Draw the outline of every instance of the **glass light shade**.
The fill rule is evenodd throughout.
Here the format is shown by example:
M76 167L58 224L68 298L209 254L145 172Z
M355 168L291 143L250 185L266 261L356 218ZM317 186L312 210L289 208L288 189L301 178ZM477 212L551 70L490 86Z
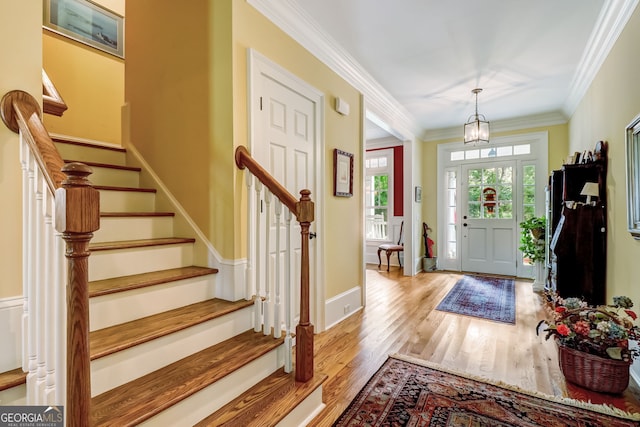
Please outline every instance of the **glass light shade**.
M464 144L475 143L489 143L489 122L484 119L484 116L478 115L470 117L468 122L464 126Z

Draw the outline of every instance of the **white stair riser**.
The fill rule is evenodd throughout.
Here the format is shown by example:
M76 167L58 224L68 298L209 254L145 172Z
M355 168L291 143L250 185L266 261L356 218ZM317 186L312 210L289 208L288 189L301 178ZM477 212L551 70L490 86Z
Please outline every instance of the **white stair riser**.
M99 280L174 268L189 266L193 264L193 244L173 244L129 249L96 251L89 256L89 281Z
M100 190L100 212L152 212L155 208L155 193L149 192L123 191L107 190Z
M149 217L102 217L100 220L100 229L95 232L91 242L101 242L145 239L171 237L173 236L173 217L169 216L157 217L147 216Z
M220 380L189 397L170 407L140 425L146 427L182 426L193 425L211 414L244 392L264 378L283 366L284 346L280 346Z
M19 405L26 405L26 385L21 385L17 386L4 390L0 391L0 406Z
M126 154L120 151L104 149L64 143L56 143L56 146L60 154L63 159L90 162L110 164L125 166L126 164Z
M140 318L210 299L215 298L215 275L207 275L143 288L96 297L90 299L90 327L92 331L123 323Z
M168 365L192 354L244 332L252 327L251 318L253 307L248 307L174 333L95 360L91 362L91 381L92 397Z
M319 386L306 398L301 402L283 419L275 427L295 427L306 426L314 418L315 418L326 405L322 402L322 386Z
M135 171L120 169L106 168L94 166L90 166L93 172L88 178L93 185L113 186L122 187L139 188L139 172Z

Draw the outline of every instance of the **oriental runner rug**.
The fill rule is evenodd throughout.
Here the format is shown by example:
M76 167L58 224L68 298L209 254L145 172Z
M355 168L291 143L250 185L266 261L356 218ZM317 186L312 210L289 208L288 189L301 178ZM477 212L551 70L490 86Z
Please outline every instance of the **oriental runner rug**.
M467 427L471 426L490 427L618 427L639 426L640 414L625 412L617 408L525 391L511 386L455 372L406 356L394 355L389 358L359 393L335 423L333 427L351 427L358 426Z
M515 283L514 279L474 275L465 275L458 281L436 308L437 310L477 317L489 320L513 324L515 323Z

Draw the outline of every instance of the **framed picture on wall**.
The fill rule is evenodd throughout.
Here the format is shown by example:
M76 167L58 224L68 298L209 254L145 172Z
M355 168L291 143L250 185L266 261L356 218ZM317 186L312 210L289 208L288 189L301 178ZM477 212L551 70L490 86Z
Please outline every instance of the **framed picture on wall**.
M117 14L99 5L88 0L44 0L43 27L46 29L92 47L124 59L124 18Z
M353 196L353 165L354 163L353 154L342 151L338 149L334 149L334 196L345 197L349 197Z

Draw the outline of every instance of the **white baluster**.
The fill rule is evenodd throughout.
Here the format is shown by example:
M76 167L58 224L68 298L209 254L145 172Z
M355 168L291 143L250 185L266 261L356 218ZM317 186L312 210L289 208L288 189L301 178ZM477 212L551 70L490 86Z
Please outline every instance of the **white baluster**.
M55 256L56 246L52 217L55 210L55 202L53 194L47 188L44 193L43 205L44 209L45 239L45 261L46 265L45 276L45 290L44 307L45 319L44 342L45 378L44 400L44 404L51 405L55 405L55 310L56 274L56 268L55 263L58 261Z
M265 250L264 254L265 258L265 287L266 291L265 300L263 305L264 309L263 322L263 334L268 336L271 332L271 324L273 317L272 311L271 290L270 270L271 258L270 235L271 237L271 209L270 207L272 199L272 193L265 187L266 218L265 223Z
M29 235L29 222L27 218L22 225L22 240L23 244L22 251L23 302L22 325L22 369L25 373L29 371L29 340L28 336L29 328L29 289L28 285L29 281L29 274L28 261L30 236ZM24 217L28 218L30 194L29 164L30 160L30 152L26 143L20 133L20 159L22 171L22 209Z
M66 340L67 318L66 287L68 274L67 269L67 261L65 256L66 244L62 237L62 233L56 231L55 236L55 260L56 269L55 278L55 295L54 299L55 313L55 343L56 365L55 370L56 382L56 405L66 405L66 359L67 351ZM54 217L54 227L55 225L55 215Z
M292 372L292 346L293 348L291 328L292 323L291 314L292 310L291 309L291 289L293 285L291 279L291 268L292 263L291 258L291 227L292 213L288 208L285 212L286 245L284 266L285 272L284 294L285 306L285 362L284 369L286 373Z
M26 380L27 382L27 405L34 405L38 404L36 396L37 356L37 337L36 333L37 329L37 303L35 267L37 245L34 243L36 239L36 181L35 160L30 155L29 168L29 181L28 210L26 219L28 230L28 253L25 261L28 265L28 273L26 278L28 289L28 310L29 316L27 336L28 342L28 371Z
M37 357L36 400L37 404L44 404L44 393L46 377L46 370L44 354L45 342L44 344L46 322L45 313L46 297L45 293L46 283L45 235L44 210L44 198L43 194L46 190L46 182L41 169L37 167L36 180L36 209L34 213L36 222L36 258L35 262L36 292L36 353Z
M258 332L262 330L262 309L263 305L261 289L260 270L260 254L261 214L261 193L264 185L258 180L256 180L255 190L256 202L254 212L252 216L256 219L255 221L256 229L255 234L256 238L255 249L255 276L256 296L254 304L254 312L255 316L254 323L254 331Z
M281 298L280 294L281 290L281 282L280 278L281 268L281 257L280 248L281 232L281 222L282 204L280 200L276 198L274 208L276 221L275 234L276 243L275 248L275 276L274 285L275 293L274 316L274 329L273 333L275 338L280 338L282 334L281 305Z
M245 168L245 175L247 190L247 212L249 213L248 217L247 226L247 262L245 272L245 280L246 286L245 299L249 300L255 296L257 297L257 293L254 288L254 282L252 262L252 258L254 251L253 245L254 243L252 232L254 230L251 212L253 212L252 207L252 190L254 178L249 170Z

